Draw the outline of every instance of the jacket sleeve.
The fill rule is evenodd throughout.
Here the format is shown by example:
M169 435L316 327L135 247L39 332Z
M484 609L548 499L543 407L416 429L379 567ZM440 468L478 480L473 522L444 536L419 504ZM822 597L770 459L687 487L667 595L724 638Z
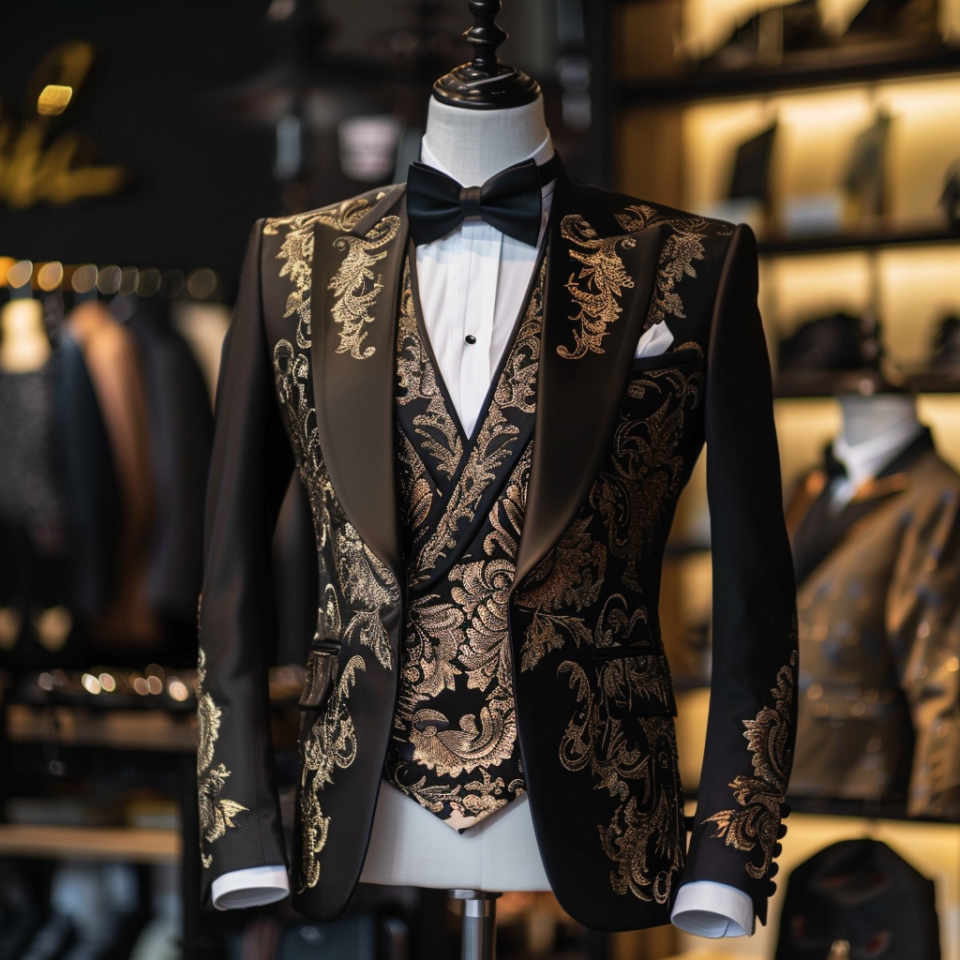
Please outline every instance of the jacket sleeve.
M225 341L217 394L215 435L207 495L205 530L205 564L200 616L198 715L199 736L198 771L203 897L209 903L211 882L227 873L245 868L286 863L271 744L267 672L276 642L276 618L270 570L271 539L283 493L290 478L292 459L274 394L269 351L263 324L260 273L262 225L259 221L249 242L232 324Z
M960 819L960 630L960 489L947 484L932 500L931 509L909 517L886 601L888 642L908 704L915 735L908 799L908 815L955 820Z
M733 234L722 271L713 315L707 366L705 423L713 569L713 666L706 746L690 849L682 883L706 879L736 887L752 899L757 916L765 923L767 899L773 891L783 810L792 761L796 714L795 688L797 667L796 598L792 561L783 518L779 461L773 414L769 362L757 301L758 276L756 243L750 228L740 225Z

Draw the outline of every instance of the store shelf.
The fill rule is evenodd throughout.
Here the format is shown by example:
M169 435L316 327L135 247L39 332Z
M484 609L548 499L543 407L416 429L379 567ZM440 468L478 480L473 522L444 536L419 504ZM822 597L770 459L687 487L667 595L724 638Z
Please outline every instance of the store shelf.
M662 105L740 96L760 93L767 95L777 91L827 86L852 82L859 83L908 76L932 76L960 71L960 49L947 47L935 39L915 39L882 41L786 53L779 64L753 67L737 71L723 71L704 68L695 73L653 78L622 84L618 87L619 107Z
M914 247L928 245L940 245L960 242L960 231L940 228L911 231L881 230L853 234L789 238L772 238L760 241L758 245L759 255L764 257L866 250L897 247Z
M178 862L183 848L179 830L123 828L88 828L45 825L7 824L0 826L0 855L60 859L67 857L102 860L120 860L146 864Z
M188 753L196 750L196 724L193 715L174 715L159 711L92 711L70 706L38 706L11 704L7 709L7 737L11 742L28 743L56 743L66 746L97 747L116 749Z

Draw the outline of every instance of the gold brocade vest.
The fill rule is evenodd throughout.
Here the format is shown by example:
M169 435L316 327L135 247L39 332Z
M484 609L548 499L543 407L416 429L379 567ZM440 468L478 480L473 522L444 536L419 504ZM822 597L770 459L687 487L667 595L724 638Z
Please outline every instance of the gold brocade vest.
M517 734L508 612L530 470L539 358L545 264L541 263L473 437L466 438L446 393L420 315L410 262L404 270L397 347L397 404L399 480L407 611L402 636L399 689L385 771L386 780L456 829L466 829L525 792Z

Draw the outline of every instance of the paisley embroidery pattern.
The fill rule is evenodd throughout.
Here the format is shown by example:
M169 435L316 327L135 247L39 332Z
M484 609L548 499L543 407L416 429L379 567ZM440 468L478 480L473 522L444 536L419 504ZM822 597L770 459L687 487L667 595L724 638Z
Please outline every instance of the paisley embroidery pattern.
M540 275L494 391L493 401L472 445L466 451L452 441L450 417L425 345L421 341L408 295L409 275L404 278L404 303L398 336L398 396L401 505L408 576L408 595L394 741L385 770L388 781L455 828L467 828L525 791L518 751L509 626L509 606L532 454L527 438L534 411L545 268ZM426 462L436 460L437 474L432 476ZM502 483L500 496L489 502Z
M222 715L221 709L217 707L210 694L203 690L206 678L205 652L201 649L199 655L197 683L198 754L197 761L200 827L201 839L201 859L204 868L211 868L214 856L205 847L226 835L227 830L240 826L248 809L242 805L221 795L231 774L224 764L213 765L215 746L218 738Z
M344 234L333 243L336 249L345 253L345 258L328 285L336 298L331 308L331 315L334 321L341 326L340 341L336 353L349 353L354 359L367 359L375 353L375 347L360 348L367 335L364 327L375 319L370 312L383 289L380 275L374 273L373 267L389 254L384 248L397 236L401 223L399 217L391 215L385 217L371 228L362 238Z
M578 308L578 313L568 318L580 327L574 330L574 350L562 345L556 351L564 359L580 359L590 352L601 354L605 352L601 344L608 332L607 327L618 319L623 310L619 301L624 289L634 288L634 279L628 275L616 248L618 244L630 249L635 246L636 240L621 237L601 238L585 219L577 215L567 215L561 221L561 237L580 249L570 248L570 256L583 265L578 274L572 274L565 285Z
M784 666L777 674L777 687L771 690L774 700L773 707L764 706L755 719L744 721L745 731L743 735L748 741L755 776L738 775L730 785L740 809L722 810L702 822L716 824L712 837L724 839L726 844L742 852L752 852L759 844L763 857L763 863L747 862L745 869L753 879L765 878L773 858L793 754L788 748L797 654L794 650L788 666Z
M301 774L300 807L302 825L301 878L300 893L315 886L320 879L321 867L319 856L326 844L331 818L323 815L319 795L325 786L333 782L334 768L346 769L352 765L357 756L357 741L355 728L347 706L350 690L354 685L357 672L365 670L364 659L355 655L348 662L319 718L314 721L300 744Z
M615 217L624 231L635 232L644 229L654 223L672 228L661 249L655 290L644 326L644 330L664 320L667 315L685 318L683 302L676 290L677 285L686 277L697 278L694 261L705 259L704 244L708 228L715 225L703 218L691 217L673 218L662 218L655 209L646 205L632 205ZM729 235L721 230L719 235Z
M606 790L618 803L608 826L599 826L601 847L616 866L610 877L611 887L619 895L630 893L642 900L667 904L684 863L685 835L681 814L673 721L668 717L637 717L627 721L609 715L604 700L579 664L568 660L560 664L557 675L568 674L570 687L576 691L577 711L568 723L559 751L561 765L571 773L589 772L598 790ZM639 686L638 692L653 700L662 694L657 680L654 687ZM627 737L627 728L641 734L635 741Z
M678 350L694 350L697 356L695 371L688 375L676 367L666 367L635 376L629 384L628 393L632 399L662 398L659 408L643 419L623 419L616 429L610 468L601 472L591 491L590 504L600 513L608 533L608 543L611 554L627 562L621 579L629 588L641 592L637 566L644 552L652 546L652 537L661 527L668 503L679 494L683 479L685 459L676 450L683 436L687 412L699 406L703 382L703 354L698 344L684 343Z
M397 401L402 407L416 401L427 403L425 411L414 415L413 420L417 435L422 438L421 448L436 462L436 469L448 479L452 479L463 456L463 444L455 423L446 407L433 365L427 362L427 348L419 336L408 262L403 275L398 337L400 345L398 360L399 391Z
M281 227L287 228L278 258L286 261L280 272L280 277L289 277L294 285L294 289L288 297L284 317L297 316L298 324L296 342L300 349L310 349L310 299L311 273L314 250L314 228L318 223L339 231L350 231L369 210L370 202L364 199L354 199L338 205L285 218L270 219L264 225L263 234L273 236L278 235Z
M270 221L264 231L276 233L278 224L290 226L277 257L285 262L279 276L290 278L295 288L288 299L286 317L298 315L296 343L281 339L274 347L273 363L276 394L287 416L290 440L301 481L308 493L316 540L321 583L325 584L318 611L316 639L364 646L386 671L394 668L388 633L380 617L381 611L399 604L400 586L388 568L372 553L346 518L337 499L321 451L315 410L310 403L311 370L309 356L312 334L309 290L313 255L313 226L319 222L338 230L350 230L367 211L369 204L362 200L284 221ZM350 767L356 756L356 738L348 707L349 693L366 667L362 656L350 658L320 716L307 725L301 742L302 778L300 799L302 891L316 885L320 876L320 854L326 842L331 820L321 809L320 794L336 770Z
M479 503L499 472L517 452L515 448L521 429L511 421L516 415L532 415L535 409L536 395L536 379L539 363L543 294L547 265L545 259L523 320L494 393L493 400L473 443L462 471L446 498L445 510L413 560L411 586L416 586L428 580L433 569L455 549L460 541L459 532L474 521Z

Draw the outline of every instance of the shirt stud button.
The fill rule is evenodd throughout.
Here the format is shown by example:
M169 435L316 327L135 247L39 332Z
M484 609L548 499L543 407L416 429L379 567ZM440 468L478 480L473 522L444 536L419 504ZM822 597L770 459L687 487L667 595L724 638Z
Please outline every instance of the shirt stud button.
M472 345L476 343L476 337L473 335L466 335L464 339L467 344Z

